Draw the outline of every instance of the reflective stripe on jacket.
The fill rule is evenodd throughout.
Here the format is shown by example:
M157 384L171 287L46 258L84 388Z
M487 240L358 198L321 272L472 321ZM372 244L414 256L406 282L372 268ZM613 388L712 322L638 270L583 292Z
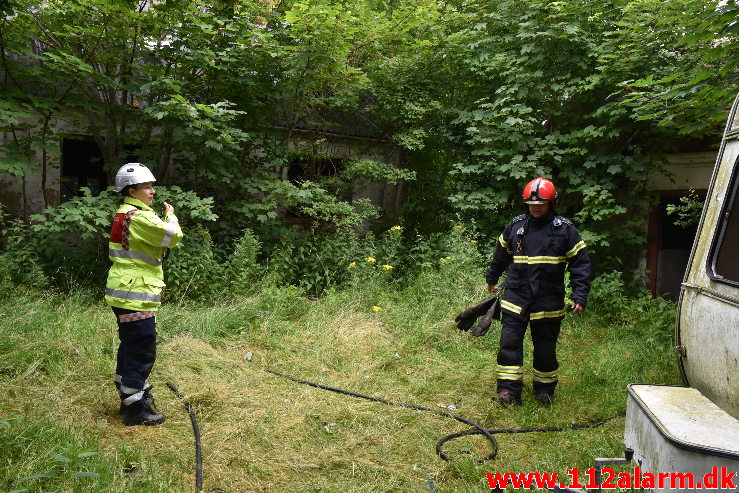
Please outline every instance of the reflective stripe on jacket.
M526 214L514 218L498 238L492 261L486 273L486 282L495 286L507 267L508 275L502 286L505 290L501 300L501 309L517 317L532 320L562 318L565 312L564 298L565 294L564 277L566 267L569 272L572 291L572 300L585 307L592 277L591 263L586 247L574 225L569 220L551 213L537 220Z
M160 296L165 284L163 280L162 259L165 248L172 248L184 237L175 214L168 214L165 221L158 217L150 207L135 198L127 197L118 208L112 225L109 246L109 256L113 263L109 272L106 285L105 298L106 303L114 307L138 311L155 311L160 304Z

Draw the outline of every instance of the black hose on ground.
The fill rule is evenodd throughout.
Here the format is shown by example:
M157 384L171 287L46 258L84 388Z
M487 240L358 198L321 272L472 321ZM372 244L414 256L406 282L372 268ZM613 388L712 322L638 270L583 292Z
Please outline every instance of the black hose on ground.
M474 429L448 435L439 440L436 445L436 451L440 458L446 461L451 459L443 452L442 447L447 441L464 436L483 435L490 441L493 450L491 454L477 461L480 463L494 459L497 455L499 449L497 441L492 434L501 433L511 434L518 433L562 431L598 427L613 419L624 416L625 411L609 418L583 423L552 427L532 428L487 429L472 421L455 414L413 404L397 402L350 391L301 379L272 370L254 365L262 371L302 384L354 397L404 408L428 412L443 416L449 417L470 426ZM198 493L203 493L202 464L202 455L200 431L196 415L191 405L171 382L165 381L166 385L182 402L189 415L194 433L196 458L196 489ZM435 493L436 489L432 479L428 478L427 482L431 491Z
M490 432L476 423L465 418L448 412L444 412L422 406L411 404L395 402L380 398L370 396L312 382L264 368L259 368L266 372L295 382L338 393L368 400L410 409L424 411L449 417L475 428L476 434L482 434L490 441L493 447L493 452L489 455L480 460L482 461L491 460L497 455L498 449L497 442ZM437 445L437 454L444 460L450 460L448 456Z
M497 455L499 449L497 441L492 434L501 433L511 434L518 433L543 432L550 432L572 430L597 427L619 417L625 416L625 412L604 419L583 423L560 426L533 428L487 429L472 421L457 415L418 405L391 401L313 382L301 379L272 370L255 366L259 369L268 373L302 384L354 397L410 409L424 411L448 417L469 425L476 429L447 435L436 443L436 452L442 460L450 461L449 456L443 452L442 447L448 441L455 438L472 435L483 435L490 441L493 452L477 462L483 462L494 459Z
M625 411L608 418L582 423L559 426L531 428L492 429L485 430L492 434L509 434L539 432L551 432L573 430L598 427L616 418L625 416ZM475 435L481 434L476 430L470 430L452 434L443 437L437 444L437 451L439 454L443 444L452 439L464 436Z
M427 481L427 485L431 493L438 493L434 482L432 478L428 476Z
M171 382L167 381L166 386L182 401L184 406L188 412L191 422L194 434L195 441L196 463L196 492L203 493L202 467L202 456L200 431L197 419L194 411L191 405Z

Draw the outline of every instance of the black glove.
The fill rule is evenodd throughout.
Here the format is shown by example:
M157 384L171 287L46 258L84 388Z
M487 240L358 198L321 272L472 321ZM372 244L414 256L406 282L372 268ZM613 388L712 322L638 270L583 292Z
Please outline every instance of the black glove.
M478 337L484 336L488 331L493 319L500 320L500 305L499 298L495 297L493 303L485 314L480 321L476 328L473 330L472 335Z
M460 330L465 331L469 330L478 318L486 314L498 298L496 297L492 297L479 304L466 309L455 318L455 322L457 322L457 326Z

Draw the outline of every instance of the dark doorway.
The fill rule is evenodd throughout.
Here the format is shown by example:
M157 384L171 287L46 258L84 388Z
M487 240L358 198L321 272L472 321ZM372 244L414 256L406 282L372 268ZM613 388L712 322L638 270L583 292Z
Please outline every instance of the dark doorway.
M62 140L62 165L60 181L60 197L63 202L73 197L83 195L79 188L86 187L90 188L93 194L98 194L107 187L107 177L103 169L103 157L98 147L92 138L85 136L75 136Z
M305 180L316 181L322 178L334 176L344 169L343 159L320 155L321 156L312 155L293 159L288 169L288 177L291 182L298 183Z
M680 205L680 197L687 195L687 191L672 191L661 195L658 203L652 208L650 216L649 248L647 261L651 287L653 294L672 300L677 301L697 230L697 224L684 227L674 224L678 216L667 214L667 205ZM706 190L697 190L696 195L705 200Z
M308 181L320 184L324 188L332 193L337 197L344 200L351 200L351 185L333 178L344 169L344 159L324 155L308 155L293 158L288 168L288 179L294 184L299 185L304 182ZM285 216L285 223L289 226L296 226L306 230L315 224L315 220L298 208L294 207L286 209Z

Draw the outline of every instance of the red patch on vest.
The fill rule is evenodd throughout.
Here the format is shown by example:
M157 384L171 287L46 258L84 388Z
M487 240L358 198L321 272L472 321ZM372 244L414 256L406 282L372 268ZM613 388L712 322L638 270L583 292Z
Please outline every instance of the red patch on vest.
M117 213L112 224L110 238L110 242L115 243L122 243L122 232L125 214L121 213Z
M123 244L122 245L125 251L129 249L128 241L129 231L132 217L138 209L134 209L126 213L116 213L111 229L110 242Z

